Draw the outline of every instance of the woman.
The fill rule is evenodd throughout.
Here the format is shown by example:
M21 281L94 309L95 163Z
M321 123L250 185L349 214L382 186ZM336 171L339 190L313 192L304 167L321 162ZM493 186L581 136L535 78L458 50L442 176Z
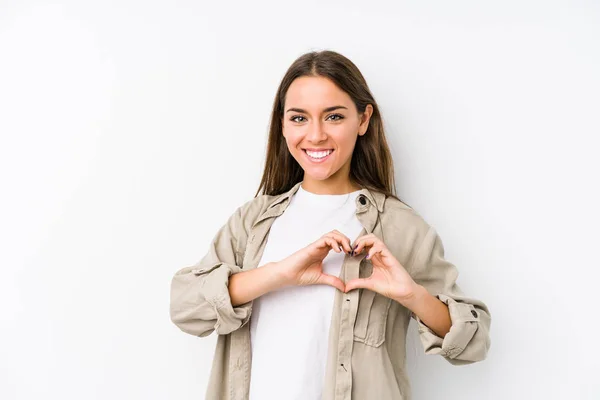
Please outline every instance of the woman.
M490 313L484 302L465 296L455 282L459 271L444 258L444 249L438 234L419 214L394 195L393 165L378 107L359 69L345 57L330 50L301 55L289 68L280 85L274 102L264 172L256 197L239 207L215 236L206 255L196 264L177 271L171 285L171 320L183 331L203 338L216 330L218 337L206 399L411 399L410 387L405 368L405 340L410 318L415 318L426 354L439 354L455 366L483 360L490 346Z

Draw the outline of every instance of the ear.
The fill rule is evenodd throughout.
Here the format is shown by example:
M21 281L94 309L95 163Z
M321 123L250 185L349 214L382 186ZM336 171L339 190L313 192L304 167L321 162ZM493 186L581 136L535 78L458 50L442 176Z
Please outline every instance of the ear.
M366 132L367 131L371 116L373 112L373 108L371 104L367 104L365 108L365 110L361 115L361 122L360 122L358 134L362 137Z

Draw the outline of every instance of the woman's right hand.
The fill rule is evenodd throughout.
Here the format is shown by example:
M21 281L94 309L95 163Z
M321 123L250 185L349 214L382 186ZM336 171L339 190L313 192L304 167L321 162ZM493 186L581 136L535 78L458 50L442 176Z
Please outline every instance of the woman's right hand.
M347 253L351 253L350 240L339 231L335 230L327 233L317 240L306 247L297 251L288 257L276 263L276 268L282 275L286 285L295 285L300 286L318 284L326 284L335 287L343 292L346 287L344 283L339 277L323 273L323 261L331 249L339 253L345 250Z

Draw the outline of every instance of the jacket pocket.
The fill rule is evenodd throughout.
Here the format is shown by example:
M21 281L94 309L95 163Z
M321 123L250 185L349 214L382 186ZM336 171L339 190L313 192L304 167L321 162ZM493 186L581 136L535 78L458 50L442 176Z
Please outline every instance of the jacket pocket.
M360 289L361 293L359 299L356 321L354 327L354 340L375 347L381 346L385 340L387 318L391 304L392 299L367 289Z

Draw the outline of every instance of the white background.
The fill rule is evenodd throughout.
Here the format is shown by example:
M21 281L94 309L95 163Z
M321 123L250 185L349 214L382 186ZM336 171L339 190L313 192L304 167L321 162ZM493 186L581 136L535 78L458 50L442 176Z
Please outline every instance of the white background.
M599 216L600 5L594 1L391 1L281 2L260 0L216 5L190 1L0 2L0 249L0 399L198 399L204 397L216 336L199 339L179 331L169 318L169 284L174 271L200 260L214 234L236 207L253 197L261 176L270 110L278 83L293 60L308 50L333 49L347 56L361 69L382 110L395 161L399 195L437 229L443 239L447 258L458 266L462 290L487 302L492 314L492 346L485 362L456 368L437 356L425 356L412 323L407 360L415 399L600 399L598 335Z

